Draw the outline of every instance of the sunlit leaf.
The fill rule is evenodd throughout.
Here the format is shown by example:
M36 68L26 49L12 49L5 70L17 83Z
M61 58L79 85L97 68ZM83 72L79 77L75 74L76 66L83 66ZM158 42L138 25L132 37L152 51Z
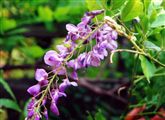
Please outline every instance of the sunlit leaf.
M143 2L142 4L141 0L129 0L126 5L123 9L121 13L121 16L124 21L129 21L138 16L142 14L143 12Z
M112 0L111 5L112 3L111 7L112 5L112 10L119 9L120 9L120 7L128 0Z
M100 4L96 1L98 0L85 0L86 3L88 8L91 12L93 10L97 10L101 9L101 5L98 5Z
M155 51L160 51L162 49L160 47L149 41L145 41L144 44L144 46L148 49L157 50Z
M4 32L5 31L16 27L16 21L14 19L10 19L5 18L1 19L0 20L0 25L1 23L0 27L0 31Z
M43 21L45 22L49 22L53 20L53 12L47 5L46 7L40 6L38 9L39 18Z
M26 55L30 57L37 58L41 57L44 53L44 51L41 47L37 46L29 46L27 47L22 47L21 49Z
M151 27L156 28L154 27L165 26L165 12L164 14L160 14L156 19L151 25Z

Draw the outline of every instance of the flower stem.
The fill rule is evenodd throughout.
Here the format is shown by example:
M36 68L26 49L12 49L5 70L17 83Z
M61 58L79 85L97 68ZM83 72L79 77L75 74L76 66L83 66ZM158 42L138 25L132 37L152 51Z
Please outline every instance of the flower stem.
M119 52L128 52L137 54L146 55L142 52L137 51L126 49L119 49L111 51L110 59L110 63L114 62L113 61L113 57L114 53Z
M44 98L47 94L48 93L52 83L54 79L57 74L58 73L55 73L48 84L45 90L44 91L44 92L38 102L38 106L37 104L36 110L38 111L41 104Z
M151 60L163 67L165 67L165 64L162 63L158 60L153 57L148 53L145 53L143 49L138 46L134 40L136 40L136 38L134 35L133 36L131 32L129 36L123 29L123 26L121 26L116 23L114 24L115 23L111 23L113 22L107 19L105 19L105 22L111 27L116 30L118 34L125 37L129 40L130 40L130 41L133 45L135 49L136 49L138 53L140 53L145 56L149 58Z

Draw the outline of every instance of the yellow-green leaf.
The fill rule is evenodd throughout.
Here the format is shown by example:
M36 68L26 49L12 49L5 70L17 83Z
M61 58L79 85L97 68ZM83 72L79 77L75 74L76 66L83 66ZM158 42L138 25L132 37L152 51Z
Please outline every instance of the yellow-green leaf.
M138 16L142 14L143 12L143 2L142 4L141 0L129 0L123 9L121 13L121 18L122 16L123 21L129 21Z

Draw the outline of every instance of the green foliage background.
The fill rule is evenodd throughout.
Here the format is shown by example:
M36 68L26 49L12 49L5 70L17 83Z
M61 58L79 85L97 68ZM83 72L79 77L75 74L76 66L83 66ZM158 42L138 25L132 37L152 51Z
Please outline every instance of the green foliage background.
M62 42L63 38L54 38L49 47L43 47L38 44L38 39L22 35L30 30L25 26L37 24L42 24L48 32L59 31L63 31L53 26L59 23L78 23L85 12L98 9L106 9L105 15L112 16L117 22L126 28L126 32L135 35L137 39L136 44L151 56L158 60L165 65L165 1L161 0L0 0L0 45L1 51L4 55L1 54L1 67L8 65L22 65L26 64L30 65L34 65L38 59L40 59L49 48L54 49L56 45ZM127 53L123 52L120 59L118 55L119 54L115 53L113 65L106 64L109 59L102 63L101 68L88 68L85 73L80 72L80 76L85 76L91 78L105 79L110 78L116 78L116 79L125 77L129 78L131 85L129 92L131 96L129 109L133 109L132 108L146 104L147 110L152 112L157 110L165 105L165 67L163 67L146 57L141 55ZM0 82L4 87L8 93L12 96L13 100L1 98L0 106L20 111L20 109L15 98L14 94L5 80L4 75L1 75ZM26 71L20 70L12 71L8 77L20 78L23 77L33 77L34 71ZM105 120L104 113L99 108L96 113L87 117L90 120L94 119ZM118 42L125 41L126 44L119 44L119 48L123 48L132 49L132 45L128 40L121 38ZM118 64L119 60L124 61L124 71L118 71ZM103 20L104 15L98 17L98 20ZM132 98L135 99L133 103Z

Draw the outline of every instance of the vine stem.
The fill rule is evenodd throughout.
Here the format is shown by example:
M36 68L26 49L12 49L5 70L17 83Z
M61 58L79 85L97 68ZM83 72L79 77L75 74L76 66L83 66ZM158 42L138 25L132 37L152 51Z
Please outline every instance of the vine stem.
M46 95L48 93L52 83L57 74L56 72L51 79L48 85L44 91L44 92L38 102L38 104L36 108L37 112L38 111L40 106L42 102L42 101Z
M110 59L110 63L113 63L113 57L114 53L119 52L128 52L138 54L144 55L144 53L143 52L133 51L135 50L123 49L119 49L111 51Z
M145 78L145 76L143 74L142 76L138 76L135 78L137 78L134 82L134 84L138 83L139 81ZM154 77L165 76L165 73L157 73L159 74L155 74L151 77Z
M135 41L136 39L136 38L131 32L129 36L125 31L125 28L124 27L117 24L112 18L108 17L107 17L104 19L105 23L106 23L111 27L116 30L118 34L125 37L132 43L134 47L137 51L139 53L147 57L151 60L163 67L165 67L165 64L162 63L158 60L153 57L149 54L145 53L143 49L142 49L137 45ZM115 53L112 53L112 57L113 55ZM126 51L129 52L131 51Z

